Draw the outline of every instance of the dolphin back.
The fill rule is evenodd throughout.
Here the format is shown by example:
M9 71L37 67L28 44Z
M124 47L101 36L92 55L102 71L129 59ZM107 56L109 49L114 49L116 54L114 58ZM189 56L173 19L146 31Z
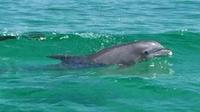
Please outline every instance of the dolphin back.
M70 68L82 68L93 67L97 67L104 66L103 64L99 64L95 63L90 59L88 57L82 56L74 56L58 55L50 55L52 56L47 56L47 57L55 59L61 60L61 64Z
M47 57L55 59L61 60L61 62L66 64L75 63L89 63L89 61L86 57L78 56L73 56L59 55L50 55L52 56L47 56Z

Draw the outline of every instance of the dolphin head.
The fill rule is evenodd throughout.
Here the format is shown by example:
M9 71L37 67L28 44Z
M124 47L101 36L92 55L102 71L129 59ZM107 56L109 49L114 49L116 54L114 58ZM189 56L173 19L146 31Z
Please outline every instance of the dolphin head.
M91 62L98 63L108 65L114 64L125 65L129 65L134 64L141 61L150 59L155 57L166 56L172 55L172 51L163 47L161 44L155 41L136 41L138 42L133 42L116 46L114 46L110 48L106 48L94 54L88 56L89 59L93 61Z
M139 54L140 60L145 60L150 59L155 57L168 56L172 55L172 51L164 47L159 43L155 41L138 41L140 42L136 42L136 45L135 43L134 48L136 48L135 51L137 51L138 56Z

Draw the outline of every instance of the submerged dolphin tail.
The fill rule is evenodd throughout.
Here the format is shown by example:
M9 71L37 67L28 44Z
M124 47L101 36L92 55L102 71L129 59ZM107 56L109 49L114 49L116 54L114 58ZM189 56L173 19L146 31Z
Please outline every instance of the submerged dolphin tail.
M69 57L69 56L61 55L51 55L46 57L49 57L47 58L58 59L63 60ZM71 57L72 56L70 56L70 57Z

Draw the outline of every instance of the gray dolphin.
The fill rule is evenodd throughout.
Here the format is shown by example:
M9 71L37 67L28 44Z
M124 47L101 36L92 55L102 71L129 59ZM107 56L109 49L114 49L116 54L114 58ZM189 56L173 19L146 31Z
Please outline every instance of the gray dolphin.
M54 55L48 56L49 58L60 59L62 63L61 64L66 66L73 67L86 67L103 66L110 65L129 66L135 64L142 61L150 59L155 57L166 56L172 55L172 51L163 47L159 42L153 41L138 41L136 42L132 42L125 44L118 45L108 48L103 49L96 53L90 55L82 56L74 56L58 55Z

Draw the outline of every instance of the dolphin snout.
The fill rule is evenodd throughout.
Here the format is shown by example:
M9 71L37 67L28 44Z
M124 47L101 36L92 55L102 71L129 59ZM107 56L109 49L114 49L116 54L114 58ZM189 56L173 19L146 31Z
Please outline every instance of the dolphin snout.
M171 56L173 55L173 52L172 51L168 49L168 55Z
M165 48L161 48L156 50L155 50L153 54L155 56L172 56L173 54L173 52L169 49Z
M170 49L164 48L160 50L160 54L166 56L164 55L172 56L173 54L173 53Z

